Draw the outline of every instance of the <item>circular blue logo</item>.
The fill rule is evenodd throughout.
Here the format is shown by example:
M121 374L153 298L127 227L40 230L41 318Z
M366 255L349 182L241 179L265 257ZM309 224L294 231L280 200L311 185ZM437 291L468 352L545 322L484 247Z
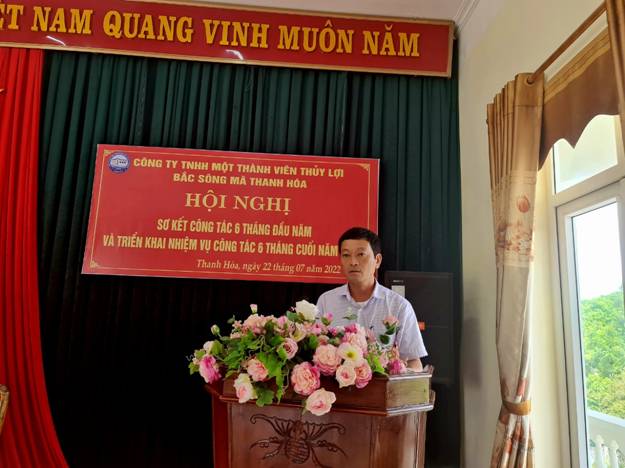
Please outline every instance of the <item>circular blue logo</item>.
M130 165L130 160L127 154L120 152L116 152L111 155L108 162L108 166L111 171L115 173L121 173L125 172L129 169Z

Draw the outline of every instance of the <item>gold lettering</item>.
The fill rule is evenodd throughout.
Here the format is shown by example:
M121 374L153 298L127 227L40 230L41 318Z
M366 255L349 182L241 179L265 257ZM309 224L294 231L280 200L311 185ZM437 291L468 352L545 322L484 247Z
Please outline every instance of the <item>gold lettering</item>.
M66 28L64 11L62 7L56 10L54 18L49 30L53 32L59 32L63 33L67 32Z
M228 34L228 30L231 23L230 21L221 21L222 31L222 37L219 43L221 45L229 45L228 38L227 39Z
M174 41L174 24L176 20L176 16L169 16L159 15L159 35L157 36L157 40L166 40L170 42Z
M91 18L93 10L89 9L81 10L73 8L69 10L71 14L70 27L68 31L69 33L73 33L89 35L92 34L91 27Z
M387 31L384 35L383 43L382 47L380 51L380 55L385 55L394 56L397 54L396 53L393 41L392 33Z
M153 40L155 39L154 30L153 20L151 14L144 17L140 31L137 38L145 39L149 39Z
M176 35L179 42L184 43L190 43L192 39L193 32L192 23L192 17L181 17L178 22L176 30Z
M33 6L33 14L34 12L33 24L30 29L33 31L40 31L40 30L44 32L48 31L48 24L49 14L51 10L51 7L47 7ZM45 16L43 15L45 11Z
M336 45L336 34L331 27L331 22L328 20L326 23L326 27L322 29L319 38L319 46L321 50L325 53L332 52Z
M262 23L264 24L252 23L252 41L250 44L251 47L258 48L268 48L268 43L267 41L269 25Z
M411 33L409 37L406 33L399 32L400 45L399 50L398 56L409 56L416 57L420 56L418 48L418 40L421 34L417 33Z
M124 21L123 32L126 39L132 39L136 37L138 33L138 23L140 15L139 13L123 13ZM132 24L132 20L134 20L134 24Z
M6 10L6 15L10 15L10 19L8 24L7 29L12 30L19 30L19 27L18 23L19 19L18 17L23 14L24 9L24 5L8 4L0 3L0 15L4 15ZM4 17L0 16L0 30L4 29Z
M220 23L218 20L210 20L204 19L203 21L204 25L206 42L208 44L213 44L216 34L217 28Z
M278 49L299 50L299 36L300 26L293 26L289 28L283 25L279 25L280 37Z
M352 50L353 36L354 30L348 30L338 29L338 46L336 50L337 53L346 53L351 54Z
M122 33L121 29L122 27L122 22L121 15L118 11L110 10L105 15L103 21L103 29L106 35L120 39Z
M315 28L303 27L303 47L305 51L310 52L314 51L317 46L317 37L319 29ZM311 40L310 36L311 31L313 33Z
M249 27L249 23L245 22L243 23L237 22L232 23L233 29L233 37L231 43L232 46L237 46L239 45L245 47L247 46L247 35Z
M378 46L379 32L377 31L373 32L366 30L363 31L364 39L364 45L362 53L366 55L378 55Z

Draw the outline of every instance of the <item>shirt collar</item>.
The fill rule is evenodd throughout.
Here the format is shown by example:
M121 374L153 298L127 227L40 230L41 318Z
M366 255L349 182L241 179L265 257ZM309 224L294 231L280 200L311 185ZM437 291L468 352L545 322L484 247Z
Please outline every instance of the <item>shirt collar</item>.
M378 298L378 299L383 297L383 292L381 287L376 279L373 292L371 296L367 301L367 302L373 298ZM340 294L344 296L352 302L356 302L351 296L349 291L348 284L345 284L340 287Z

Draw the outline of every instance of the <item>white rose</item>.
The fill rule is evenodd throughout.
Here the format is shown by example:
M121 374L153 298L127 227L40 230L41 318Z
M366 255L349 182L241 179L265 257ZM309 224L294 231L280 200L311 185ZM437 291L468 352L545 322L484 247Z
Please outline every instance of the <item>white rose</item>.
M208 341L203 345L203 349L207 352L205 353L210 354L212 348L214 343L213 341Z
M318 309L317 309L316 305L310 303L305 300L296 302L296 313L300 315L304 320L310 321L314 321L318 313Z
M250 379L249 375L245 373L241 373L237 378L234 383L236 394L238 398L239 403L244 403L252 399L256 399L257 395L255 390Z

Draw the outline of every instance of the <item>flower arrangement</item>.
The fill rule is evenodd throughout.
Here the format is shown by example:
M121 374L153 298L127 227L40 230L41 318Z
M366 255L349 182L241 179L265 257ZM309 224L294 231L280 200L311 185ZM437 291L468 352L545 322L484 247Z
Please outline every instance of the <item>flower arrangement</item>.
M231 318L232 329L229 335L223 336L218 326L213 325L210 330L216 339L205 343L202 349L196 350L189 366L191 374L198 372L208 384L237 374L234 386L239 403L255 400L258 407L281 401L289 384L297 394L307 397L304 402L304 410L318 416L328 413L337 397L334 393L323 388L322 376L336 379L340 388L354 386L359 389L365 388L374 374L398 374L406 372L406 364L400 359L397 348L389 346L391 336L398 331L397 318L391 315L384 319L385 331L379 341L356 322L346 326L332 326L332 313L317 318L318 312L316 306L305 301L298 301L296 306L280 317L259 315L255 304L250 305L252 314L243 322Z

